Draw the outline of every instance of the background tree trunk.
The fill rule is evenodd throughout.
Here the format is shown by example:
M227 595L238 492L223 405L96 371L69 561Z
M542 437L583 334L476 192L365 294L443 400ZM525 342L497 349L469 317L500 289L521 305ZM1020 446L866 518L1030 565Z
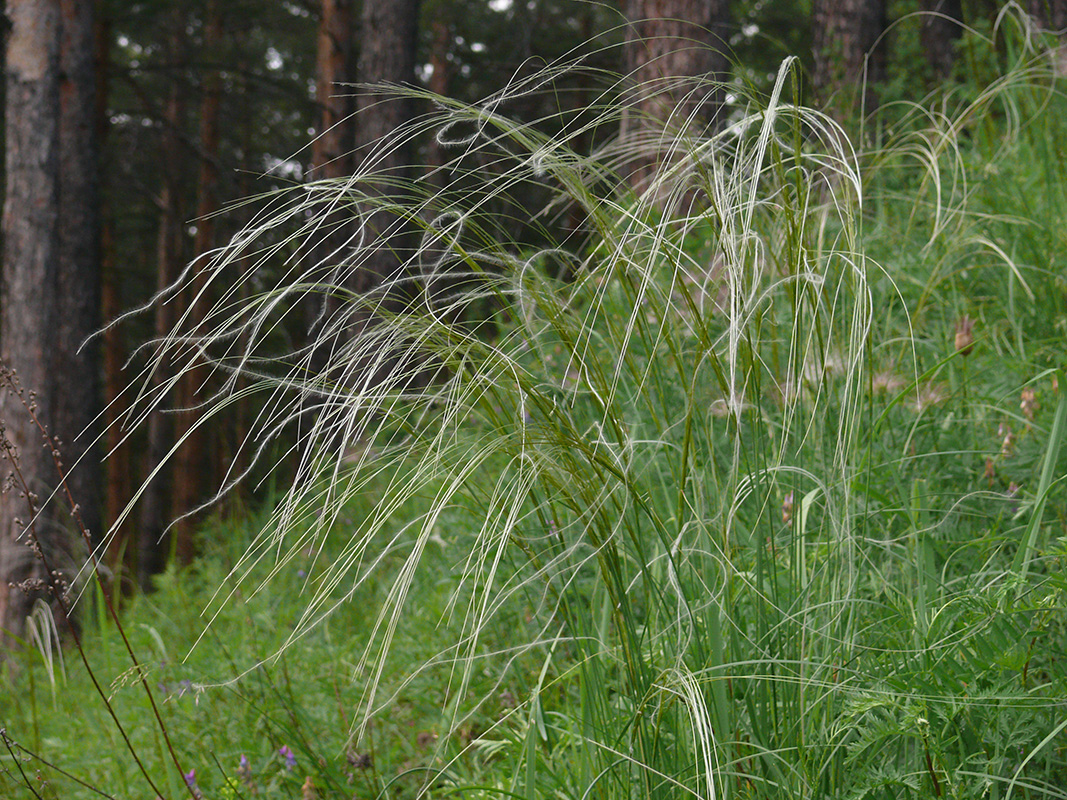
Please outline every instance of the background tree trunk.
M1030 0L1028 9L1031 16L1035 18L1042 27L1061 33L1067 32L1067 0Z
M442 4L435 9L435 14L430 23L431 41L430 63L432 70L428 86L429 90L438 96L447 96L453 69L448 57L453 38L452 23L448 16L447 10ZM429 143L427 165L433 172L435 185L444 188L448 182L446 174L440 168L448 161L448 152L435 138Z
M351 173L350 157L354 138L349 118L352 112L351 87L341 85L351 81L351 66L352 18L349 0L321 0L321 13L316 43L316 103L319 113L318 131L312 146L312 177L317 179L343 177Z
M185 261L182 231L184 219L179 171L182 167L181 129L185 114L184 88L176 74L171 83L162 121L161 159L163 167L163 183L159 198L159 225L157 233L157 289L162 290L175 282ZM169 415L157 410L150 415L144 475L147 486L141 498L138 537L139 542L138 575L141 589L151 589L151 577L164 568L170 544L169 537L165 536L172 463L165 458L173 440L173 425ZM172 13L171 35L168 44L174 64L184 60L186 45L184 12L176 7ZM160 338L170 332L175 324L174 303L159 303L155 307L155 335ZM153 377L152 392L158 393L164 390L169 364L159 364Z
M955 59L955 44L963 33L961 0L923 0L923 10L929 14L923 18L920 36L922 46L936 82L947 80L951 75Z
M56 296L57 309L53 368L56 381L53 432L60 437L68 484L84 525L96 538L101 536L100 491L100 453L94 443L98 433L98 415L100 410L99 345L95 338L79 350L86 338L100 328L100 242L97 77L95 65L94 3L83 0L61 0L60 93L60 195L59 257Z
M128 351L123 327L108 327L101 337L103 370L104 473L106 482L101 529L108 531L107 563L113 574L113 591L118 592L131 590L137 562L137 549L132 537L133 525L129 518L112 530L133 494L130 443L121 441L125 432L121 423L126 407L123 394L127 377L123 369ZM108 197L101 184L100 219L100 255L101 315L103 321L110 322L126 310L121 284L132 270L120 268L115 256L115 227ZM108 97L111 75L110 53L111 29L106 0L96 0L95 40L96 80L96 122L98 150L105 155L109 128ZM101 176L108 175L107 166L101 157Z
M360 54L357 72L360 83L368 85L413 83L420 0L380 0L363 4L360 31ZM413 234L408 223L388 211L376 210L368 203L359 221L363 228L359 260L345 280L347 288L361 296L376 294L383 307L397 310L404 302L400 280L406 255L412 247ZM362 188L370 194L376 191L383 197L387 191L379 182L384 178L399 178L409 171L412 157L409 145L378 148L379 143L412 119L413 105L407 98L399 98L362 88L357 96L356 156L373 176L377 187L365 183ZM412 372L412 365L398 365L398 354L388 354L383 358L367 355L356 371L372 385L381 384L389 374L399 370ZM363 307L346 313L346 334L358 339L380 321ZM372 367L372 359L379 367Z
M361 24L358 75L362 84L400 84L414 82L414 73L420 0L380 0L364 3ZM412 118L412 104L408 99L390 98L363 90L358 94L357 152L365 158L374 144L399 128ZM397 240L396 236L381 237L382 246L375 248L361 265L355 277L353 289L359 292L369 292L396 275L400 262L394 250ZM392 147L375 164L375 173L405 173L411 164L411 152L407 147ZM366 238L368 242L374 241L374 233L386 230L397 222L394 216L379 212L368 216L366 223L371 235Z
M355 138L353 130L351 88L342 84L351 83L352 14L348 0L321 0L320 16L316 39L316 72L315 97L318 120L316 136L312 143L310 177L315 180L339 179L351 175L352 154ZM347 238L349 211L339 210L326 220L323 228L329 232L311 254L312 262L328 270L334 265L327 263ZM313 294L307 300L305 311L309 337L315 335L315 329L336 312L339 304L338 298ZM328 346L320 346L313 352L311 370L317 376L326 365Z
M196 518L185 516L205 500L210 472L204 446L204 429L196 425L198 414L196 407L204 400L203 383L208 377L202 365L183 372L177 388L179 412L175 420L175 440L181 443L174 456L172 516L180 521L175 522L176 555L181 566L191 564L196 551L193 537ZM209 68L203 75L199 126L199 161L194 252L202 260L215 245L215 213L219 210L217 161L219 146L220 76L218 70ZM202 270L195 273L182 305L189 309L190 319L189 331L196 336L207 312L208 301L202 294L206 284L206 275ZM202 49L205 55L214 52L222 40L222 18L218 0L208 0Z
M7 366L15 371L35 408L37 418L69 446L84 415L73 417L68 405L57 397L69 391L91 404L94 364L69 353L89 332L78 327L92 317L87 297L57 297L59 290L83 292L95 299L92 249L96 241L94 210L79 207L83 203L93 204L95 153L78 148L92 139L93 97L91 49L92 6L79 10L58 0L9 0L6 10L11 25L6 48L6 193L3 217L3 278L0 290L0 346ZM78 539L71 535L70 516L50 497L58 482L51 453L16 397L6 390L0 397L0 415L8 438L19 450L19 472L30 489L30 498L22 497L17 488L6 491L0 505L0 628L18 636L35 601L44 596L39 588L23 592L20 584L44 577L43 567L27 546L21 530L38 512L32 528L51 566L70 574L80 563ZM60 65L68 70L61 86ZM92 404L85 412L91 419L96 409ZM89 100L71 95L84 90ZM74 252L77 247L91 248L88 253ZM60 313L76 318L60 320Z
M728 0L626 0L624 8L628 23L625 47L625 66L636 87L637 100L624 119L622 137L636 144L642 152L630 164L630 183L637 189L644 187L664 155L653 144L664 124L669 124L676 132L664 134L667 142L683 127L695 125L697 132L714 123L720 113L725 94L717 84L673 81L686 78L722 82L728 77L730 66L727 54Z
M885 80L885 46L874 47L886 26L885 0L813 0L812 12L815 65L813 80L816 90L825 102L843 116L852 104L858 90L863 87L863 103L865 112L869 113L877 107L878 98L875 86Z

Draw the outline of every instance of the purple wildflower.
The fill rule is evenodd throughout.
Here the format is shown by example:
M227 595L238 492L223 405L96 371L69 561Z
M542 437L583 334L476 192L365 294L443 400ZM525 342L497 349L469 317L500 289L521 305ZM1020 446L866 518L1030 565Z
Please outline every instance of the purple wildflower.
M186 773L183 774L183 778L193 797L197 800L202 800L203 796L196 782L195 768Z
M237 771L237 775L246 786L251 786L252 780L252 773L249 762L245 754L240 755L239 765Z
M278 750L279 754L285 761L286 769L292 771L296 766L297 761L295 755L288 745L284 745Z

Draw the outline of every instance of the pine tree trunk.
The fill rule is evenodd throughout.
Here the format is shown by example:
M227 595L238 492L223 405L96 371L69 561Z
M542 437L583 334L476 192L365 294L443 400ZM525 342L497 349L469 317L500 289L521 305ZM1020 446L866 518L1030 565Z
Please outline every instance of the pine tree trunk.
M961 0L923 0L923 10L928 14L923 18L920 35L927 62L932 70L934 80L938 82L948 79L951 75L955 59L955 45L963 33Z
M316 62L316 102L319 112L318 131L312 146L312 177L316 179L343 177L350 174L350 155L354 140L351 122L351 89L343 84L350 82L352 19L349 0L321 0L321 14L317 37Z
M417 24L421 0L380 0L364 3L361 21L361 45L358 72L360 82L366 84L401 84L414 82ZM358 97L357 153L366 158L374 144L400 128L412 118L412 103L407 98L387 98L380 94L361 92ZM378 238L383 244L371 252L354 277L353 290L363 293L376 289L388 280L398 277L401 262L394 250L400 238L394 235ZM389 149L375 159L375 173L403 176L410 167L412 155L409 148L398 146ZM386 212L376 212L365 221L369 234L367 243L375 241L375 234L387 230L397 222L394 216Z
M6 44L6 192L3 215L3 279L0 291L0 351L8 368L15 370L25 390L33 393L37 417L48 425L54 416L52 347L56 327L55 288L61 249L59 233L60 184L59 0L8 0L6 12L11 25ZM39 434L16 397L6 390L0 393L0 419L4 426L3 435L18 449L19 472L31 492L29 499L21 495L20 487L9 488L0 498L0 628L18 637L36 600L47 597L41 590L22 590L45 576L41 562L34 557L23 528L46 503L56 485L54 466ZM67 527L49 505L32 525L45 553L53 558L61 548ZM3 470L6 475L12 466L4 463ZM13 643L4 639L5 649Z
M452 27L443 6L439 5L437 9L437 16L431 21L432 43L430 58L432 71L428 87L430 91L439 96L448 96L452 67L448 57L453 38ZM434 138L428 145L428 168L434 170L433 177L436 185L443 188L447 185L447 176L440 168L448 161L448 155L445 148Z
M199 366L186 371L179 382L177 406L182 410L175 419L176 441L182 442L174 457L173 503L172 512L176 519L190 512L205 500L209 470L204 450L204 428L195 426L199 412L195 409L203 400L203 383L207 378L205 368ZM221 86L219 73L213 69L204 76L201 104L199 136L200 158L194 251L197 257L203 258L215 244L215 221L212 215L219 209L217 160L219 145L219 114ZM183 306L189 309L189 332L196 336L205 316L208 303L202 293L206 284L206 274L202 270L193 276ZM186 516L175 524L176 552L179 562L184 565L191 563L195 553L193 535L196 519ZM208 0L203 45L204 53L211 54L222 40L222 22L218 0Z
M666 144L684 128L700 135L719 118L724 95L720 83L728 77L729 65L726 54L726 33L729 13L728 0L625 0L625 14L628 21L625 49L626 70L635 87L635 100L624 117L622 137L638 151L630 164L630 184L637 189L644 188L665 157Z
M363 4L360 32L359 82L370 85L410 83L414 81L417 23L421 0L382 0ZM406 259L413 245L413 233L409 225L395 215L367 204L359 221L362 226L359 261L344 281L346 288L363 297L374 296L382 308L397 311L406 303L402 281ZM378 189L364 182L362 188L369 193L388 191L379 184L382 179L403 179L410 170L412 152L404 140L381 149L377 145L410 121L414 109L410 100L364 90L357 97L357 156L374 176ZM418 372L419 366L412 364L400 364L400 348L393 352L367 353L351 372L370 385L379 385L397 371ZM346 335L359 340L382 321L363 307L346 312Z
M123 442L122 416L125 409L124 401L126 348L121 328L112 326L102 336L104 376L105 430L104 446L107 456L105 464L106 484L104 513L105 525L109 527L108 566L119 579L135 574L137 552L131 537L132 526L128 519L116 529L112 529L132 496L131 463L129 442ZM121 276L114 258L113 223L105 208L101 233L101 313L105 321L113 320L126 310L120 288Z
M876 86L885 80L885 46L875 46L886 27L886 12L884 0L813 0L812 11L815 66L813 79L816 90L831 109L842 115L847 115L862 90L863 107L866 113L873 111L878 103Z
M1067 32L1067 0L1029 0L1029 13L1044 28L1061 33Z
M94 3L83 0L61 0L60 93L60 238L56 296L57 308L53 368L60 385L56 387L53 431L62 441L61 451L67 471L67 482L83 523L96 538L101 537L100 491L100 453L94 443L98 434L99 394L99 344L96 338L81 346L100 326L100 269L99 160L97 146L98 119L94 30Z
M253 443L245 443L251 430L252 414L251 403L245 392L249 382L248 377L242 373L235 377L235 392L237 396L234 405L233 444L229 458L216 472L219 485L230 477L245 474L251 464ZM240 151L243 155L242 163L238 165L239 173L236 195L240 197L251 197L253 192L251 177L254 173L254 166L250 155L255 152L256 127L250 109L251 92L247 90L243 93L241 118ZM246 483L242 481L233 488L226 501L239 507L246 501ZM245 308L251 295L250 282L241 276L238 289L238 305ZM250 208L246 206L235 213L234 222L238 230L243 229L251 220ZM242 326L238 339L237 352L248 352L250 335L247 326ZM247 72L248 60L243 48L239 48L238 72Z
M149 417L144 479L147 485L141 499L138 535L138 578L142 590L151 589L151 577L164 569L170 545L170 537L166 535L168 499L172 481L172 464L165 459L173 439L172 416L161 411L168 403L161 397L158 407ZM180 134L185 115L185 102L179 77L174 75L162 119L161 161L163 168L163 184L159 198L160 220L157 235L157 288L161 290L173 284L179 275L184 261L182 226L185 217L182 209L181 183L178 171L181 167L182 152ZM175 64L185 56L184 15L179 7L173 12L172 33L168 44ZM173 310L174 303L160 303L155 308L155 335L160 338L170 333L176 321ZM164 363L157 365L152 381L152 391L155 397L161 392L171 365Z
M131 546L129 521L111 531L131 497L130 448L122 439L123 391L126 380L123 369L128 354L120 327L110 327L102 334L104 385L104 440L106 485L101 529L109 532L107 559L108 565L118 580L134 574L136 567L136 548ZM125 309L120 285L121 279L114 257L114 222L106 196L102 192L100 217L101 222L100 261L101 285L101 315L104 322L115 320ZM102 154L109 127L107 95L110 78L109 50L111 30L105 0L96 0L95 52L96 56L96 121L98 148Z
M351 153L354 142L351 91L345 84L351 83L352 14L348 0L321 0L320 18L316 42L316 104L318 112L317 134L312 144L310 177L315 180L339 179L351 175ZM337 210L321 228L327 233L311 254L312 263L320 266L315 280L325 280L325 275L334 265L329 262L348 236L348 210ZM306 304L305 315L310 336L336 312L339 302L335 296L311 293ZM313 354L311 368L313 375L317 375L325 366L329 345L321 342Z

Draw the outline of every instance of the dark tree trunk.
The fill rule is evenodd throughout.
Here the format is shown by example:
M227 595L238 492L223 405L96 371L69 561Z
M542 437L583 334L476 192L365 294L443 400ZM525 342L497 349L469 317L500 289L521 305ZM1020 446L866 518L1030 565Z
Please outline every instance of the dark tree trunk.
M685 126L695 134L701 134L719 118L724 95L720 84L728 77L730 66L727 54L726 34L729 16L729 0L625 0L625 14L628 21L625 49L626 69L636 88L636 101L629 110L623 124L622 138L640 149L630 166L630 183L636 188L644 187L664 156L654 145L665 124L674 129L665 133L664 140L669 142Z
M1067 0L1029 0L1029 14L1043 27L1059 33L1067 32Z
M312 144L310 177L315 180L340 179L351 175L354 140L351 92L351 76L352 14L349 0L321 0L320 15L316 41L316 104L318 113L317 134ZM322 380L337 341L322 337L323 330L331 325L341 306L341 300L330 285L322 292L310 292L303 304L308 338L312 349L309 368L311 383ZM315 271L311 278L314 282L332 283L338 279L333 272L343 255L345 242L352 232L350 211L342 206L329 213L320 228L321 238L311 252L310 259ZM309 418L320 413L322 407L321 396L313 391L304 398L304 410ZM303 453L294 449L293 458L299 461Z
M60 384L56 387L53 431L61 440L68 485L84 525L98 539L101 535L100 494L100 453L94 445L100 408L98 364L100 346L95 338L81 348L87 337L100 328L100 244L97 82L95 56L94 3L83 0L61 0L62 32L60 51L60 233L56 301L57 305L53 373Z
M366 299L373 297L378 306L396 312L406 301L403 283L406 257L413 244L413 232L405 221L370 201L361 208L358 259L342 279L346 289ZM357 72L360 83L368 85L413 83L414 77L417 25L420 0L381 0L363 3L360 30L360 55ZM393 143L381 148L380 143L410 120L414 111L412 101L363 88L357 96L356 157L371 179L363 182L361 188L371 197L385 198L390 190L382 182L403 179L411 168L411 154L409 145ZM360 361L348 373L371 385L381 385L389 375L417 372L410 364L398 365L399 353L363 350L364 337L382 321L364 305L354 305L341 311L345 326L344 335L360 343Z
M136 568L136 548L131 546L129 521L111 531L131 497L130 447L122 441L121 419L125 408L122 402L125 379L123 368L126 358L125 342L120 327L109 327L102 336L104 385L104 437L106 485L102 529L109 529L107 563L118 580L133 575ZM122 282L114 256L114 222L105 194L101 193L101 226L100 259L101 287L101 314L105 323L116 319L125 309L120 286ZM98 148L101 153L106 152L104 145L109 126L107 100L110 71L109 55L111 30L105 0L96 0L95 48L97 85L96 94L96 121Z
M141 499L138 535L138 579L143 590L151 589L151 577L163 570L170 547L169 537L165 535L172 468L166 456L173 440L172 416L161 412L168 403L161 397L158 407L149 417L144 479L147 485ZM161 290L175 283L185 261L181 226L185 218L181 205L182 192L179 172L182 158L181 131L185 115L185 99L180 77L174 74L164 111L161 150L163 184L159 198L160 220L157 235L157 287ZM185 56L184 15L179 7L173 13L169 45L173 63L179 63ZM155 308L155 335L160 338L170 333L176 321L173 310L174 303L158 302ZM164 388L170 364L157 364L152 383L152 391L156 397Z
M59 82L58 78L60 9L58 0L15 0L7 2L7 15L11 23L6 52L6 192L3 219L3 282L0 297L0 344L6 366L16 371L25 390L36 392L36 412L47 423L52 415L50 342L55 323L54 288L59 257ZM19 636L38 593L23 592L18 586L25 581L43 577L43 568L30 551L22 527L48 498L55 484L54 469L36 430L15 397L5 390L0 397L0 414L7 438L18 448L20 472L37 499L32 510L17 488L7 490L0 505L0 627ZM36 533L49 545L60 529L49 516L43 516L35 524Z
M352 113L351 87L344 85L352 83L351 66L352 19L349 0L321 0L320 16L316 42L316 104L318 112L317 134L312 144L310 178L317 180L339 179L351 175L354 140ZM348 212L339 210L321 227L327 233L311 254L312 262L327 270L334 265L327 263L347 237ZM315 334L315 328L336 311L338 300L331 295L321 296L313 293L308 299L305 311L310 336ZM329 346L317 347L310 369L316 374L324 368ZM315 279L322 279L322 271Z
M349 120L351 112L351 88L342 84L351 82L351 57L352 19L349 0L322 0L316 50L316 103L319 113L318 131L312 146L312 177L317 179L342 177L351 174L350 155L354 138Z
M38 420L63 444L69 466L78 458L77 429L95 415L94 380L95 364L72 353L91 331L95 317L96 280L95 153L93 147L92 7L78 8L64 0L8 0L6 11L11 27L6 44L6 192L3 217L3 269L0 290L0 350L8 367L15 371ZM0 413L5 435L18 450L18 479L0 500L0 628L19 636L36 599L46 599L39 580L45 577L44 564L33 556L22 526L31 525L49 567L68 573L80 564L82 549L64 501L52 497L59 482L51 451L16 396L5 390L0 397ZM95 493L91 480L71 476L71 486L84 493L85 515L91 519ZM88 408L72 410L66 398L72 392ZM24 481L30 496L20 493Z
M178 387L178 407L186 410L176 417L176 437L184 442L175 454L174 474L173 510L175 516L185 515L204 500L209 471L205 454L203 429L195 425L197 412L193 409L203 401L203 383L207 376L202 366L184 372ZM219 209L217 163L219 144L219 117L221 86L219 72L212 70L203 76L199 134L200 161L198 180L194 253L201 258L215 245L215 221L213 215ZM207 280L202 270L194 275L183 305L189 309L191 334L200 335L208 300L201 295ZM218 0L208 0L203 46L205 54L211 54L222 40L222 21ZM193 519L184 519L175 526L177 556L182 564L191 563L194 553L192 534Z
M886 12L884 0L813 0L812 12L815 65L813 79L816 90L831 109L841 114L847 114L861 89L864 109L867 114L876 108L878 100L876 86L885 80L885 46L877 41L886 28Z
M447 96L453 69L448 57L452 44L453 35L451 22L443 5L437 5L437 16L431 21L432 43L430 57L432 71L428 87L430 91L439 96ZM431 169L438 169L446 163L448 156L444 147L434 138L429 144L428 161L427 166ZM434 173L434 179L437 186L444 187L447 183L445 173L440 170Z
M401 84L414 82L417 24L421 0L379 0L364 3L361 21L361 45L358 72L360 82L364 84ZM407 99L385 97L380 94L361 91L358 98L357 152L363 157L367 156L371 147L410 120L413 112L412 103ZM398 240L396 236L381 237L382 246L374 248L355 275L353 289L360 293L374 290L396 275L401 263L394 249ZM392 147L375 161L375 173L399 176L405 175L411 165L411 151L404 147ZM374 234L388 229L396 223L396 218L387 213L380 212L369 215L366 221L368 232L367 243L375 241Z
M955 59L955 46L962 34L962 9L961 0L923 0L923 10L928 14L922 19L921 41L928 63L932 70L934 80L939 82L948 79L951 75Z
M242 373L235 377L236 400L234 404L233 438L229 456L216 472L219 485L232 476L245 474L251 461L251 451L246 442L251 428L252 414L251 403L245 392L250 380ZM257 131L251 110L254 106L252 102L254 89L247 86L242 97L235 101L241 103L240 151L242 155L236 193L237 197L250 197L253 193L252 175L256 169L251 156L255 151L255 143ZM226 501L240 508L246 500L246 482L242 481L233 487ZM238 305L245 308L251 295L249 281L239 278ZM246 206L235 213L234 221L238 230L243 229L251 219L250 207ZM250 334L247 327L243 326L239 334L237 352L248 352ZM243 47L238 49L238 72L248 71L249 59ZM244 34L238 31L237 36L243 40Z
M195 554L193 533L196 519L187 515L205 500L210 472L205 452L204 427L195 425L200 412L196 409L203 401L203 384L207 376L202 364L184 372L179 382L177 405L181 410L175 420L175 438L182 443L174 455L172 513L179 521L175 523L176 555L182 565L190 565ZM199 129L200 162L198 176L196 219L195 256L202 259L215 245L215 212L219 210L218 187L219 116L221 85L219 72L212 69L205 73L202 83ZM193 276L183 304L189 311L189 333L200 335L208 304L202 293L206 284L206 273L202 269ZM202 51L209 57L222 42L222 20L218 0L208 0Z
M104 518L109 527L108 562L110 568L119 580L135 575L137 551L131 539L132 524L129 519L113 530L109 528L116 524L132 495L131 463L129 442L123 442L122 420L125 409L123 395L125 377L124 368L127 350L121 328L111 326L102 337L103 352L105 417L106 483ZM115 320L126 309L120 288L122 276L113 256L114 248L113 223L105 210L101 233L102 317L107 321Z

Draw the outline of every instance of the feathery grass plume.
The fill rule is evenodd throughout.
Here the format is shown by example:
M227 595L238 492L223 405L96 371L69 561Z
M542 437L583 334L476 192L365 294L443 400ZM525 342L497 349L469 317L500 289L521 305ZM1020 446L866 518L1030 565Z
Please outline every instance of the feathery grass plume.
M236 570L273 558L274 570L328 536L348 536L341 558L320 570L291 641L332 611L325 599L340 584L356 589L396 550L403 555L393 588L374 622L374 643L362 662L367 713L381 707L376 691L411 582L439 517L462 501L479 509L453 603L466 620L464 640L448 645L460 699L481 653L481 631L504 603L533 594L541 633L521 648L539 650L560 639L583 654L581 672L614 682L632 709L627 721L587 720L600 733L589 741L592 775L619 758L620 735L629 742L619 769L650 790L696 770L707 790L742 768L733 738L738 722L724 682L734 677L725 641L738 635L729 612L740 597L766 592L767 568L753 541L780 535L766 504L778 480L819 488L830 561L811 580L826 583L833 601L795 619L822 646L835 650L851 638L854 565L849 493L865 340L871 320L864 257L857 249L860 188L855 156L832 120L788 101L797 68L787 61L768 100L739 105L727 125L708 133L686 119L667 143L671 156L642 195L633 195L617 170L643 145L664 151L664 133L651 142L609 142L591 156L572 150L571 141L618 122L628 92L615 86L552 139L503 115L508 101L548 84L563 67L549 69L473 107L434 97L438 109L379 145L431 133L457 148L443 191L419 182L378 187L373 153L350 180L313 183L277 193L243 232L199 266L215 301L195 336L180 326L157 346L152 364L189 365L208 359L219 387L203 409L205 421L235 400L236 375L246 376L245 392L263 394L262 409L246 446L263 457L266 443L295 428L295 478L273 521ZM526 249L500 237L496 214L529 184L546 185L556 196L544 213L572 204L585 216L586 235ZM423 231L419 246L399 253L404 268L377 290L360 296L347 289L370 247L384 247L399 230L366 230L370 204ZM309 295L334 298L307 345L278 351L279 332ZM306 260L341 208L350 212L346 244L319 263ZM348 521L345 502L373 479L387 484L375 516ZM781 425L767 426L763 406L781 383L805 381L805 393L790 396ZM692 738L702 757L684 767L664 744L667 735ZM428 500L419 516L398 526L394 511L414 496ZM826 364L831 352L841 361L840 376L805 370L806 363ZM329 348L325 369L311 372L311 353ZM493 320L468 321L483 301L493 307ZM563 263L575 278L564 284L546 268ZM747 679L760 685L771 665L758 662ZM580 609L592 601L601 622L595 630ZM716 398L725 399L727 417L707 414ZM416 378L429 364L438 376L428 387ZM478 326L495 321L498 337L479 336ZM133 413L143 415L156 398L147 395ZM399 310L385 301L399 291L406 300ZM721 305L703 302L707 292L722 294ZM816 441L814 460L798 456ZM242 281L255 287L239 301ZM757 757L777 763L773 748ZM605 713L601 697L588 713Z
M941 529L970 495L933 506L930 472L913 449L942 409L926 403L917 418L897 413L941 368L921 369L914 336L901 336L893 361L915 375L902 391L872 392L875 334L894 324L873 318L875 283L893 283L867 256L861 160L836 122L795 102L797 62L788 60L768 97L741 97L714 129L686 118L646 139L604 140L636 94L625 84L607 84L596 103L551 121L554 135L507 116L508 104L580 65L554 64L474 106L402 88L435 108L381 142L349 180L317 182L274 193L243 232L200 264L211 309L195 332L186 319L155 347L152 365L210 363L214 393L201 409L205 422L243 396L256 395L261 410L245 444L254 470L271 470L277 441L295 465L288 492L231 577L267 576L329 543L338 556L307 568L307 604L287 647L371 581L392 587L368 619L371 642L356 669L363 690L359 730L391 701L382 689L399 620L419 603L410 590L443 520L462 521L451 609L463 630L428 667L452 670L448 709L455 730L487 697L468 697L474 671L536 664L525 676L532 688L499 726L470 745L510 757L515 772L503 794L618 797L836 796L854 788L864 797L893 786L956 786L976 750L949 766L953 723L980 741L983 722L958 721L956 704L981 717L985 708L942 684L930 664L964 656L960 643L992 653L1024 638L1026 619L989 617L1010 567L997 534L977 532L937 570ZM912 159L909 242L933 258L950 225L968 226L960 126L983 123L972 104L957 118L933 116L868 161L876 173ZM402 140L430 136L454 149L441 181L380 175L375 158ZM1003 703L1008 725L1049 705L1006 685L993 665L977 667L988 704ZM402 267L371 293L349 288L372 248L393 247ZM530 616L528 635L497 648L486 636L495 619L517 608ZM635 194L623 172L642 147L667 156L647 186ZM978 584L956 576L953 557L970 547L985 560ZM310 342L293 345L308 297L324 302ZM580 233L556 235L555 218L574 207L585 218ZM906 220L885 180L874 214ZM509 215L528 215L538 234L527 242L510 234ZM317 244L343 224L346 243L316 262ZM377 491L373 513L353 519L351 498ZM879 287L879 308L894 306L911 288ZM532 216L523 199L531 189L551 195ZM366 222L384 208L396 224L373 231ZM1009 757L985 755L991 775L1003 775ZM160 397L146 392L131 414L140 419ZM1035 77L1000 87L1006 98ZM591 155L575 147L587 140L601 142ZM885 252L904 257L898 240Z

